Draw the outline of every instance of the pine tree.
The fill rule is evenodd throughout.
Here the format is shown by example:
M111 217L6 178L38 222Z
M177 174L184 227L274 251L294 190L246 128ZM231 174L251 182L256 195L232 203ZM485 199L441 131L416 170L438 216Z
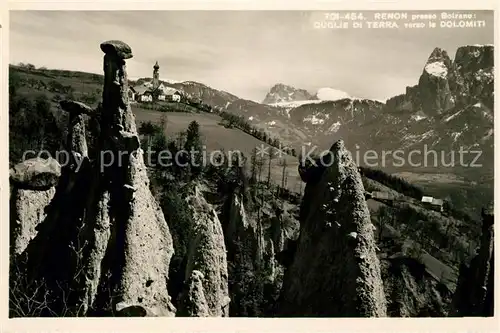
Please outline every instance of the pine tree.
M258 182L262 182L262 174L264 163L264 158L261 154L259 161L258 159Z
M271 164L274 157L274 149L271 147L270 146L269 152L268 169L267 185L270 186L271 182Z
M252 151L251 159L250 164L251 162L251 173L250 180L251 184L255 184L256 183L257 169L257 148L254 148Z
M160 126L162 130L166 133L168 121L168 118L166 114L164 112L160 118L159 126Z
M190 161L192 174L197 177L201 173L202 167L202 144L199 129L199 125L197 121L192 121L189 125L186 134L186 140L184 146L185 151L189 154Z
M286 171L287 165L286 158L283 158L282 163L282 175L281 188L284 190L286 188L287 176L286 174L287 170Z

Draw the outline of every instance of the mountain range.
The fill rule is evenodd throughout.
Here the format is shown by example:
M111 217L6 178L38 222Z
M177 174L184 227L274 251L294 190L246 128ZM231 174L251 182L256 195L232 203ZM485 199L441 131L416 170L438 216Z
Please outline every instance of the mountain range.
M336 139L343 138L349 147L356 145L369 149L384 150L397 148L405 150L426 146L430 149L450 148L458 151L460 147L483 149L483 158L492 160L493 134L493 45L468 45L458 48L454 60L450 58L445 50L436 47L429 56L415 85L406 88L405 93L388 99L385 103L380 101L350 97L348 93L330 88L321 88L315 93L280 83L273 86L260 103L240 98L230 93L212 88L201 83L190 81L175 83L165 83L212 106L244 117L250 122L281 138L286 143L297 148L305 143L317 145L322 148L327 147Z
M314 146L326 150L336 139L343 139L348 149L363 156L364 151L373 150L378 153L377 167L435 186L434 175L439 174L455 183L461 183L468 188L478 186L492 187L494 165L493 152L493 108L494 88L493 45L467 45L458 48L453 60L444 49L436 47L430 54L415 85L407 87L405 93L391 98L384 102L352 97L346 92L330 88L322 88L313 93L281 83L273 85L261 103L241 98L230 93L212 88L201 83L191 81L165 84L173 87L218 109L244 117L253 125L263 129L298 151L309 152ZM414 157L414 161L422 161L427 151L427 165L416 165L407 159L402 166L397 164L393 152L399 150L406 158L410 152L418 149L420 157ZM381 166L380 154L387 154ZM462 162L459 155L461 149L465 151ZM471 167L472 162L481 168ZM362 159L359 164L367 164Z

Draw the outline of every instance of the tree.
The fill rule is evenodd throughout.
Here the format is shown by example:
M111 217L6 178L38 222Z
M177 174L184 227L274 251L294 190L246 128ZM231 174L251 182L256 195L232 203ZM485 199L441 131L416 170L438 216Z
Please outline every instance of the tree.
M380 241L381 237L382 239L383 231L385 225L392 225L394 216L392 212L390 212L389 208L383 206L378 209L376 216L378 221L378 240Z
M257 162L258 178L258 182L262 182L262 174L264 163L264 158L262 154L261 154L260 158Z
M184 147L186 150L190 150L192 148L200 148L201 146L201 142L199 129L199 125L197 121L192 121L188 126L186 133L186 141Z
M300 176L296 176L298 177L296 178L299 185L299 194L302 195L303 189L303 182Z
M267 183L268 187L271 183L271 168L272 170L271 164L274 157L274 149L271 147L269 150L268 168L268 172Z
M164 132L162 131L157 131L152 138L151 149L154 155L151 160L154 161L156 167L159 168L163 166L164 165L157 164L159 163L158 157L161 152L169 150L168 149L168 141L166 136ZM170 161L161 161L162 164L165 163L172 162Z
M203 160L202 151L202 144L199 129L199 125L197 121L192 121L188 126L186 134L186 141L184 145L184 148L187 153L189 153L190 159L191 169L194 176L198 176L201 172L202 168L202 158Z
M21 85L21 79L18 73L13 71L9 71L9 97L13 98L16 94Z
M151 139L152 137L157 131L154 124L150 121L142 122L138 130L138 133L147 137L148 143L147 147L150 148L151 144Z
M74 95L75 89L70 85L63 87L63 92L66 96L67 99L74 99Z
M282 167L282 174L281 187L283 190L286 189L287 183L287 165L286 158L283 158L283 159L281 163Z
M251 162L251 173L250 180L251 184L255 184L256 182L258 164L257 159L257 148L254 148L252 151L251 159L250 164Z
M168 118L166 114L164 113L163 113L160 118L159 126L161 127L164 132L166 132L168 123Z
M11 96L9 103L9 158L12 163L17 163L22 157L23 152L27 150L33 150L36 152L42 149L46 150L53 156L60 147L62 141L63 135L51 110L51 105L46 95L39 95L34 98L29 98L22 96Z

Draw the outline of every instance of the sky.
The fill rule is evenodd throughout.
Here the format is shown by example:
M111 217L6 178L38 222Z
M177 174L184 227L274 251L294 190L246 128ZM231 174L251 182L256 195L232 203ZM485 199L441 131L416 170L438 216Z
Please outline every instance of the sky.
M324 21L324 12L284 11L10 11L10 64L31 63L38 67L77 70L102 74L102 52L99 47L100 42L117 38L130 45L134 56L126 62L129 78L151 77L155 60L160 64L160 79L197 81L217 89L224 90L243 98L261 102L273 84L282 83L314 92L320 87L329 87L344 91L355 97L383 100L404 92L406 87L416 84L428 57L435 47L444 48L453 59L458 46L470 44L494 44L493 12L474 12L477 20L485 20L487 26L474 28L372 29L317 29L317 22ZM374 14L365 12L369 22Z

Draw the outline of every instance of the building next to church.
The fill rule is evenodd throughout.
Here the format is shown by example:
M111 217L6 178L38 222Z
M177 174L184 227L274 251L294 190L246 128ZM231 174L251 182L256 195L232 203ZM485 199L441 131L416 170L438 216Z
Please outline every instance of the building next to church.
M180 102L182 94L178 90L174 88L165 86L160 80L159 73L160 66L157 61L153 67L153 77L152 81L145 82L141 84L136 85L129 88L129 99L139 102L168 101L175 102Z

